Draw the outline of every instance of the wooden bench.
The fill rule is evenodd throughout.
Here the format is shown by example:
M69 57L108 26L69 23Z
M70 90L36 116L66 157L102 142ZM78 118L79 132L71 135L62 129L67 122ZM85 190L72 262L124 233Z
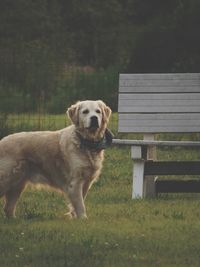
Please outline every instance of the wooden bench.
M133 183L132 198L145 197L151 197L160 192L200 192L200 181L196 180L164 180L154 179L158 175L200 175L200 161L156 161L156 147L161 146L200 147L200 142L184 141L155 141L155 133L195 133L200 132L200 73L185 73L177 74L120 74L119 83L119 92L118 111L119 115L118 124L118 131L121 133L144 133L144 140L132 140L114 139L113 143L119 145L131 145L131 156L134 162L133 175Z

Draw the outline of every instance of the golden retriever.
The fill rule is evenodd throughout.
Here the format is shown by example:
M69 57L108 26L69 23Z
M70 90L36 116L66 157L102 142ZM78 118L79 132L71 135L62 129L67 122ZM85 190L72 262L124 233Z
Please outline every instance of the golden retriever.
M87 193L92 184L99 175L102 167L104 148L112 143L112 133L106 128L111 114L111 110L102 100L94 101L89 100L79 102L71 106L67 111L68 116L73 124L61 130L54 131L23 132L10 135L4 138L0 142L0 197L5 196L5 202L4 210L7 217L15 217L15 211L16 203L27 183L48 185L64 193L68 196L70 203L70 210L68 214L72 217L79 217L83 218L87 217L84 202Z

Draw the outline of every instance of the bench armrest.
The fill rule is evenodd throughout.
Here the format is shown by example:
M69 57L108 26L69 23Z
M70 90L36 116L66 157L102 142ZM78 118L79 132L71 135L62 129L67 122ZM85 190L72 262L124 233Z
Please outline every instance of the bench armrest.
M120 139L113 139L112 144L117 145L122 145L139 146L152 146L150 145L159 146L174 146L191 147L200 147L200 141L159 141L151 140L153 141L145 140L138 140Z

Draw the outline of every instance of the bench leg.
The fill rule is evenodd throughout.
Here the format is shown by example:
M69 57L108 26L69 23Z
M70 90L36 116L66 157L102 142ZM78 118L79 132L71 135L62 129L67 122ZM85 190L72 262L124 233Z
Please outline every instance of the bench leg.
M156 192L155 181L156 177L152 176L145 176L144 179L144 197L148 197L151 198L156 196ZM144 154L145 160L150 160L155 161L156 159L156 147L154 146L148 146ZM155 140L155 134L144 134L144 140L150 140L148 141Z
M156 185L155 180L156 182L157 177L151 176L145 176L144 179L144 198L151 198L156 197Z
M142 160L136 160L135 162L134 160L133 177L133 184L132 195L132 199L138 198L142 198L144 194L143 190L144 188L144 161Z
M136 161L134 162L133 175L133 184L132 195L132 199L139 198L151 198L156 196L156 192L155 179L157 179L153 176L144 176L144 169L145 161L141 161Z
M133 182L132 197L133 199L137 198L150 197L154 197L156 196L155 183L155 177L151 176L144 176L145 159L143 158L147 158L147 155L146 155L148 151L143 151L142 147L138 146L132 146L131 149L131 156L134 163L133 172Z

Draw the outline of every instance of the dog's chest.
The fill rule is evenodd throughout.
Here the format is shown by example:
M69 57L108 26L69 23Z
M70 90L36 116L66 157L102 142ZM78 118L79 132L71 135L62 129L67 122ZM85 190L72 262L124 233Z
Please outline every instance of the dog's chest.
M84 156L82 168L81 173L82 171L83 178L87 179L88 178L94 178L99 174L102 167L103 157L103 152L98 154L96 153L86 152Z
M81 149L79 143L74 141L74 139L67 139L67 143L62 144L61 148L63 160L64 160L66 170L65 173L66 177L69 177L69 180L74 179L77 177L76 179L82 178L85 179L92 179L97 177L100 172L102 165L104 155L104 151L103 150L99 152L95 152L85 149Z

